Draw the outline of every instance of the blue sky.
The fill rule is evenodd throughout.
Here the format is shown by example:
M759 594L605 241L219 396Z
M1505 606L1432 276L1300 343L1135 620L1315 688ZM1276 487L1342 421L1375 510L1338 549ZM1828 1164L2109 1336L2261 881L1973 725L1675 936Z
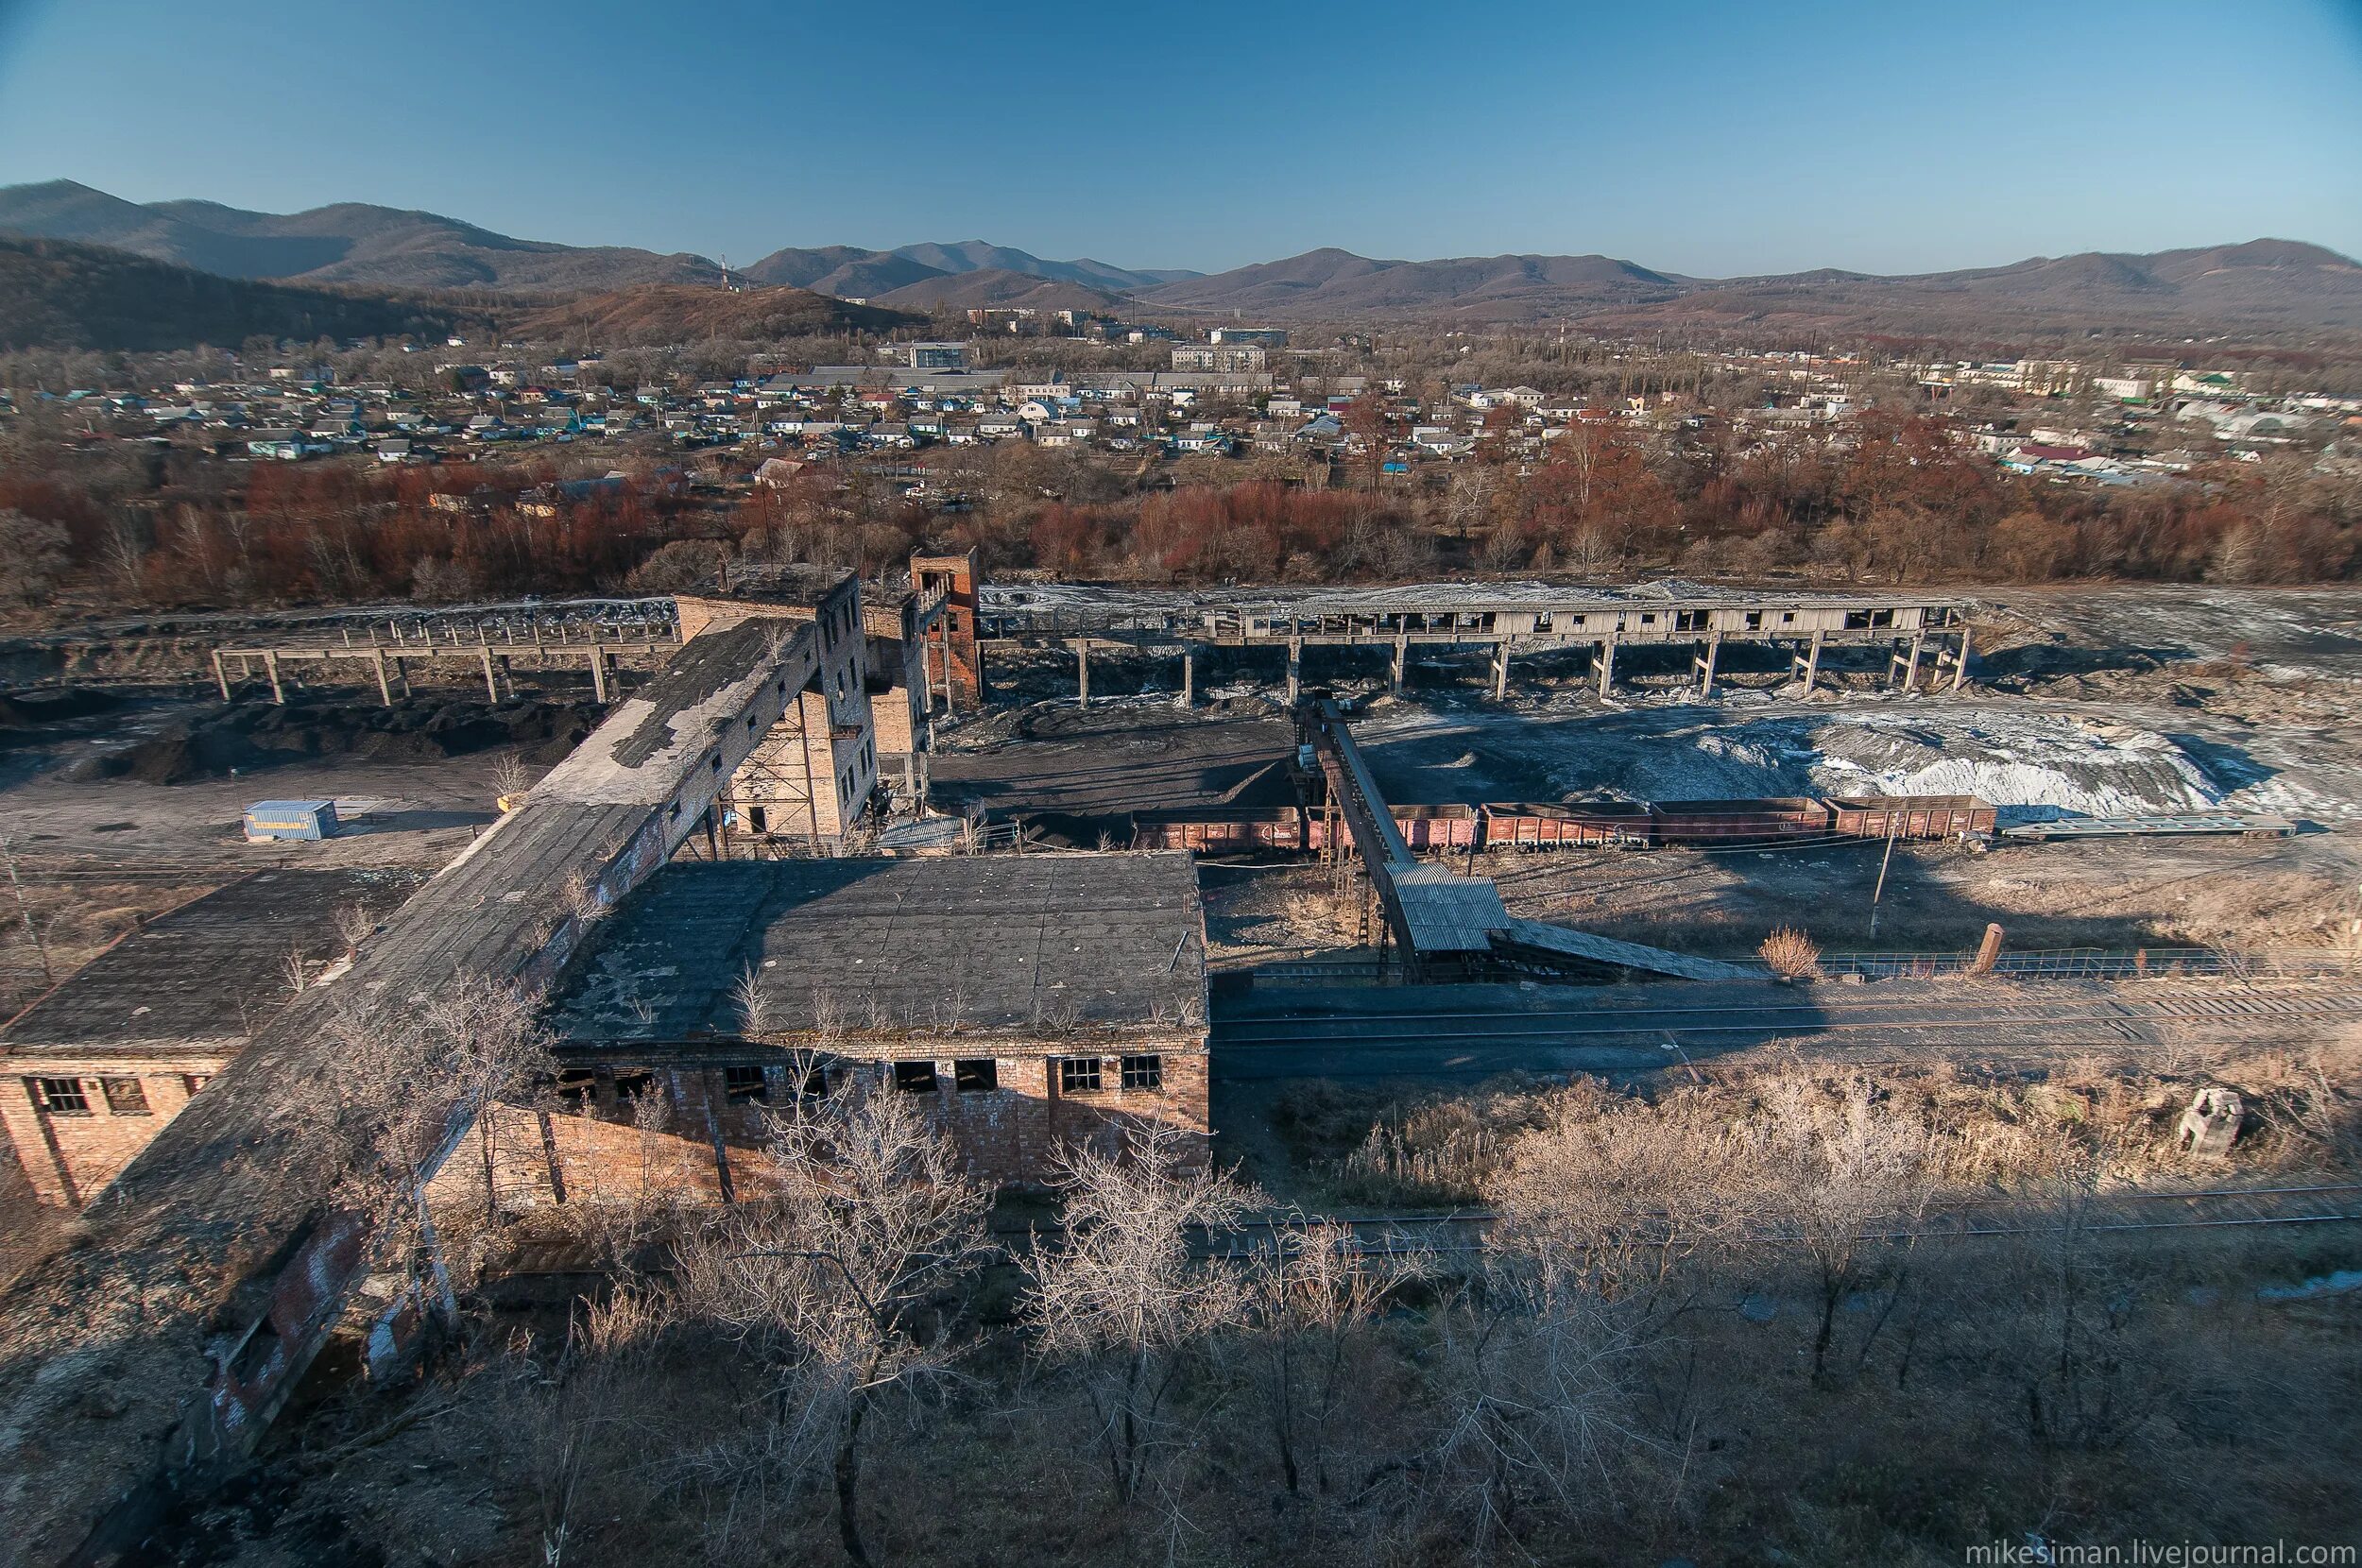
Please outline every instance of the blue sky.
M1831 265L1876 271L1941 269L2093 248L2140 250L2277 235L2362 255L2362 0L1811 4L1397 6L1383 0L1171 6L649 3L406 0L402 4L0 0L0 184L68 177L136 200L196 196L278 212L347 199L430 209L528 238L694 250L745 263L779 247L986 239L1053 256L1213 270L1328 245L1389 258L1598 250L1669 270L1717 275Z

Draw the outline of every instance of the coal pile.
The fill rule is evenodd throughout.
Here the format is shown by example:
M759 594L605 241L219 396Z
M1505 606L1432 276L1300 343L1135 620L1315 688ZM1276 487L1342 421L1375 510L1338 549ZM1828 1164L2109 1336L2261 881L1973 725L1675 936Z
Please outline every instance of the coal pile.
M432 760L514 746L528 763L547 765L560 760L595 728L602 712L595 704L441 702L419 700L389 707L307 704L219 706L197 717L175 722L136 744L81 763L77 772L84 777L129 777L159 785L252 772L293 761L342 755L389 760Z
M111 692L95 689L71 688L56 691L0 693L0 729L35 729L111 711L120 707L123 700Z

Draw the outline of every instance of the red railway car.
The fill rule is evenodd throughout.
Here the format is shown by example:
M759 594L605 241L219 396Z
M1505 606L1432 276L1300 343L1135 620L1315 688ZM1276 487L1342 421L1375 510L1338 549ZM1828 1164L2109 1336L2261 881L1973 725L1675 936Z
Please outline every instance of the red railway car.
M1646 803L1605 801L1566 803L1489 803L1482 807L1484 844L1488 847L1542 848L1566 845L1651 843L1652 832L1650 808Z
M1938 840L1995 831L1996 809L1974 795L1952 796L1890 796L1831 797L1826 803L1834 813L1833 828L1837 833L1850 837Z
M1754 799L1706 800L1655 803L1651 809L1653 842L1661 844L1690 843L1738 843L1822 835L1830 832L1834 813L1827 802L1808 797L1772 797Z
M1292 807L1243 808L1138 811L1133 814L1133 847L1142 849L1178 849L1213 854L1242 853L1263 850L1297 851L1308 847L1303 812Z
M1466 849L1478 844L1482 821L1479 808L1463 804L1426 806L1391 805L1389 810L1407 844L1415 852L1424 850Z

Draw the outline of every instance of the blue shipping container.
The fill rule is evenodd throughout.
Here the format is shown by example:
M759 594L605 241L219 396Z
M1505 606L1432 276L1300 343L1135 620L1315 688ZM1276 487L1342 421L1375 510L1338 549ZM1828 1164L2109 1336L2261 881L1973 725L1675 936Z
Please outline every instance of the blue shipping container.
M246 810L244 820L246 836L250 840L268 839L321 840L334 835L338 825L334 802L329 800L279 801L259 801Z

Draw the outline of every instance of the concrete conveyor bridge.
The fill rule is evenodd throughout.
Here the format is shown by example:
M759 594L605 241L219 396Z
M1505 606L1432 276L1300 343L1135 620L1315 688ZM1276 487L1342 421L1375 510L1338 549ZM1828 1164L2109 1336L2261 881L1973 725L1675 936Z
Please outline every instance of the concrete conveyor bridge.
M573 957L595 915L664 864L710 812L736 771L807 690L841 680L848 639L821 622L757 615L697 636L512 810L385 922L342 978L301 994L85 1210L77 1245L31 1270L0 1296L0 1564L106 1559L138 1541L186 1485L239 1462L292 1392L377 1257L368 1221L296 1171L325 1111L321 1089L349 1068L342 1041L409 1028L421 1001L459 984L542 989ZM444 1128L439 1147L413 1151L430 1176L468 1131L465 1097L453 1085L422 1082L422 1125Z
M1421 861L1407 844L1351 733L1342 707L1334 700L1321 700L1303 708L1299 730L1317 757L1328 798L1368 876L1388 936L1413 978L1440 972L1475 973L1492 967L1495 961L1590 969L1625 969L1691 980L1748 979L1754 972L1741 966L1610 939L1511 916L1491 878L1456 874L1444 864Z

